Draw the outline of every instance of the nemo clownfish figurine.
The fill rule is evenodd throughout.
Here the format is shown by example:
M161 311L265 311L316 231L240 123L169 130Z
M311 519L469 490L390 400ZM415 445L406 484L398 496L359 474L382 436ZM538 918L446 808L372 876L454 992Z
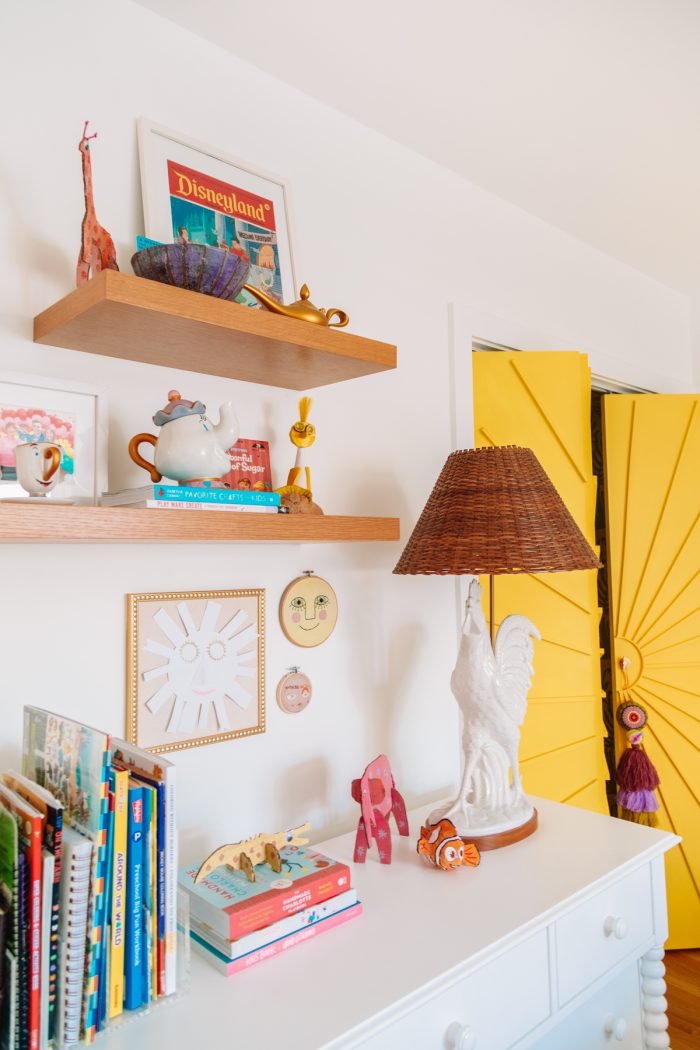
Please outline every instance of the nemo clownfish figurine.
M445 870L452 870L462 866L477 866L480 862L480 855L476 846L472 843L465 843L458 834L454 824L448 818L444 818L435 825L431 825L421 828L421 834L417 846L417 852L428 860L432 864Z

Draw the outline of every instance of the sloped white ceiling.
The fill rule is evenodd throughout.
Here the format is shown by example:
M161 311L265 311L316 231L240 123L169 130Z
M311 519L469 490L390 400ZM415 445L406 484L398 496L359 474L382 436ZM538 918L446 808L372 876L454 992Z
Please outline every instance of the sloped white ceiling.
M320 100L463 175L470 180L679 290L693 292L700 282L700 0L431 0L265 0L138 0L142 4Z

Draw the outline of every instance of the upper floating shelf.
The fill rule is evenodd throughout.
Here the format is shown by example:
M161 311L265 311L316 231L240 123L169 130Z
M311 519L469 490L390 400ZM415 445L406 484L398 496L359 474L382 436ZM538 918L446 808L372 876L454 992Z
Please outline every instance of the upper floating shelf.
M326 385L396 367L396 346L229 302L111 270L105 270L34 318L34 342L108 356L298 390Z

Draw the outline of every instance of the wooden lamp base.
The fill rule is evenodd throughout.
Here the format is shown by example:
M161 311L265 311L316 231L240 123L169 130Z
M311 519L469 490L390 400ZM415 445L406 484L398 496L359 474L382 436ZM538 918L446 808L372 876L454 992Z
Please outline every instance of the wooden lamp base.
M538 827L538 819L537 810L534 809L531 817L525 822L517 827L496 833L479 836L460 836L465 843L474 843L481 852L498 849L518 842L532 835Z

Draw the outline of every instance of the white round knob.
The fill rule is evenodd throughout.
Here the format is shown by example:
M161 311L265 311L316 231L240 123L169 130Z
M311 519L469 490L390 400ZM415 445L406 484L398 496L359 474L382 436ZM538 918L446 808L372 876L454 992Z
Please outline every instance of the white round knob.
M604 1030L607 1037L612 1037L618 1041L622 1041L625 1037L628 1025L627 1020L623 1017L615 1017L612 1015L608 1015L605 1020L604 1025Z
M623 918L614 916L607 916L604 922L604 931L606 936L614 936L616 940L621 940L625 938L627 934L627 924Z
M477 1044L476 1035L471 1027L454 1021L449 1027L446 1034L447 1046L448 1050L475 1050Z

